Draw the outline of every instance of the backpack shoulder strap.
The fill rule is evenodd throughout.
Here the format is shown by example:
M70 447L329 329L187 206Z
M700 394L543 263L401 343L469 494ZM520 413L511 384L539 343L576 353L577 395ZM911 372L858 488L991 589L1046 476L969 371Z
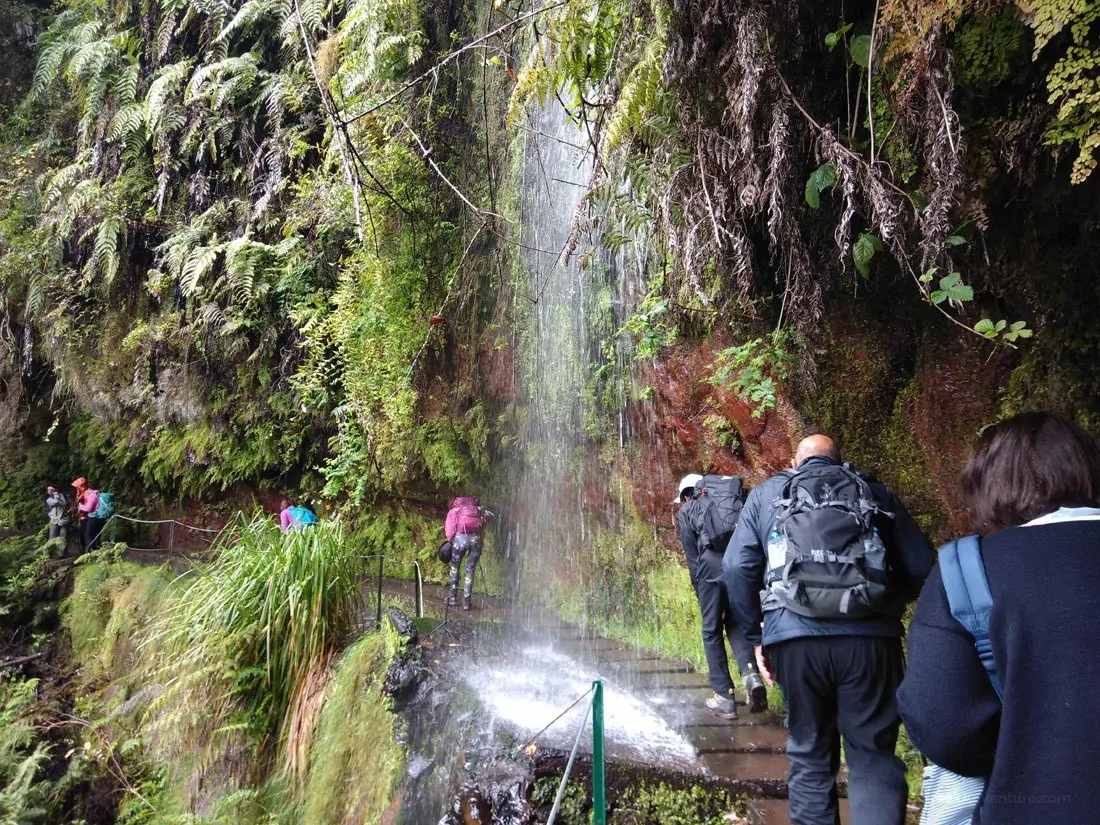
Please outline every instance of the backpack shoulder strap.
M1003 699L1002 682L995 663L989 633L989 623L993 602L984 568L977 536L971 535L944 545L939 551L939 561L943 583L952 616L973 636L979 658L998 696Z

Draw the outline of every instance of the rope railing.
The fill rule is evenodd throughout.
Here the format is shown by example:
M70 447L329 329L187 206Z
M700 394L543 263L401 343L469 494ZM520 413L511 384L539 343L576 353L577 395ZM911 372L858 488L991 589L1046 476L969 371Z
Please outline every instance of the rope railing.
M108 526L117 520L136 524L155 525L169 524L169 545L167 549L170 555L174 550L175 529L177 525L189 531L212 535L211 544L224 531L225 527L219 528L204 528L187 524L175 519L160 519L154 520L137 518L116 513L107 519L93 538L93 542L98 541L104 534Z

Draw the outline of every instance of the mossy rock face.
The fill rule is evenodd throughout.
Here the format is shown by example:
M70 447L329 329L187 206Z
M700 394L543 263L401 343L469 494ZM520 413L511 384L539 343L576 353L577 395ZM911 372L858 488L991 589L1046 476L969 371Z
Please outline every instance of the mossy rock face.
M799 400L813 427L838 438L846 460L873 473L895 491L929 536L937 543L970 528L958 501L956 479L980 427L995 418L1016 357L1010 350L996 348L965 332L948 338L930 333L915 337L912 325L901 328L853 307L838 307L827 326L820 352L821 375L819 391Z

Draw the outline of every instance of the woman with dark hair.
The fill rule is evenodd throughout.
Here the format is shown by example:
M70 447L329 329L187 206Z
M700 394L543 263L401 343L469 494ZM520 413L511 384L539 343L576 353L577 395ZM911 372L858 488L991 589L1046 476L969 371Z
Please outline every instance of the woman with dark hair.
M973 810L973 825L1047 825L1095 821L1100 810L1100 771L1089 756L1100 739L1100 644L1100 449L1089 434L1072 422L1046 411L1021 414L984 429L960 478L961 494L979 538L980 556L992 601L988 630L1000 697L976 650L974 637L953 617L945 591L943 569L938 564L927 579L909 628L907 673L898 692L899 709L911 740L928 760L962 777L987 777L986 789Z

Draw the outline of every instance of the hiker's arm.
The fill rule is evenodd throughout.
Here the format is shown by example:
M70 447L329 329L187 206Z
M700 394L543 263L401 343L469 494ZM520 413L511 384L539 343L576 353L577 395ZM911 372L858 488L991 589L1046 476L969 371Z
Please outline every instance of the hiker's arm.
M448 541L452 541L456 533L457 523L457 509L451 508L447 514L445 524L445 536Z
M743 508L736 528L723 559L723 573L732 611L738 625L744 629L750 643L755 646L760 645L762 614L759 591L763 588L766 560L765 551L759 535L761 530L759 522L763 516L761 504L762 496L757 493L763 488L758 488L749 495Z
M98 493L95 491L88 491L82 499L79 505L80 511L89 514L98 509Z
M939 570L937 566L931 574L918 602L909 630L907 672L897 694L900 712L910 739L923 755L936 764L963 775L984 776L991 771L999 730L1001 704L978 657L972 637L951 617Z
M933 549L929 541L903 504L892 491L888 491L889 507L894 514L894 518L885 520L889 524L884 526L892 537L892 548L899 593L906 603L917 599L934 563Z
M698 564L698 547L696 531L691 518L691 510L694 506L694 502L689 502L680 506L677 518L681 542L683 547L693 589L696 587Z

